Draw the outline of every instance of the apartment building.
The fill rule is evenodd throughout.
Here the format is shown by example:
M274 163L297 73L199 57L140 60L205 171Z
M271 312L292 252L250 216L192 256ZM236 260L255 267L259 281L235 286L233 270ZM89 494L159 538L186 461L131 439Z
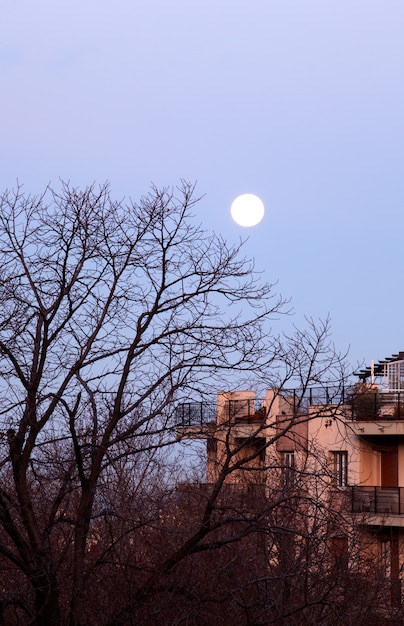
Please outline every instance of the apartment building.
M216 405L188 402L177 407L178 437L207 439L206 480L210 485L224 475L225 484L242 486L261 485L270 497L276 489L303 490L338 507L339 517L333 537L340 550L350 527L354 527L367 553L372 553L382 566L386 577L390 579L393 603L401 604L401 581L404 568L404 351L357 372L358 382L349 387L335 386L299 390L269 389L262 398L257 398L252 390L219 392Z

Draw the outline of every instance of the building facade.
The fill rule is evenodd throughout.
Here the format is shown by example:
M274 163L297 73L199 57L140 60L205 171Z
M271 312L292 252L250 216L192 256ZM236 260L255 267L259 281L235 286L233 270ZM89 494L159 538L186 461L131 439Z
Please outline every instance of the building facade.
M400 353L358 373L359 382L349 387L325 387L301 390L269 389L259 401L251 390L218 393L216 407L203 403L185 403L176 408L179 438L201 438L207 441L206 478L207 484L223 483L241 488L260 484L270 499L282 494L305 494L306 502L315 500L333 512L327 523L327 531L335 553L341 556L354 536L363 554L374 559L390 586L392 604L401 605L401 593L404 565L404 353Z

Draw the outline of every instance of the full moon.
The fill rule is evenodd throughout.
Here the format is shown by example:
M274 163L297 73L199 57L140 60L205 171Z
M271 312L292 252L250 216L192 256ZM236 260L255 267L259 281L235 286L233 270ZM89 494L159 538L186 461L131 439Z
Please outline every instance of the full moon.
M236 197L231 206L231 215L234 221L241 226L246 227L256 226L262 219L265 211L263 203L259 197L253 194L243 194Z

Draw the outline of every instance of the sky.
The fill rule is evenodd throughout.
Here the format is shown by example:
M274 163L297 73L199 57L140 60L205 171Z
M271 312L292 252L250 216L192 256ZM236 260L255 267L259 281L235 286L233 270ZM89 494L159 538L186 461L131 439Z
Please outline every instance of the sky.
M27 192L36 193L64 179L77 186L110 181L113 196L138 198L148 192L151 182L160 187L177 185L181 179L197 182L197 193L204 196L195 210L203 226L224 236L230 243L247 236L246 253L254 258L264 280L277 283L277 290L292 301L295 317L278 321L277 330L289 330L291 321L300 326L305 315L317 318L331 317L334 343L341 352L348 348L353 368L404 350L402 259L404 216L404 4L403 0L150 0L143 2L92 0L1 0L0 66L2 95L0 107L0 190L14 186L18 178ZM260 225L247 229L234 224L230 216L231 201L240 193L259 194L267 209Z

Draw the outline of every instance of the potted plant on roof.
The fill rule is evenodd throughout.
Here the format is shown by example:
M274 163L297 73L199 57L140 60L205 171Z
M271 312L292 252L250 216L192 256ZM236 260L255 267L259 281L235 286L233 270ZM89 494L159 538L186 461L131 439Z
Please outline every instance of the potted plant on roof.
M364 383L358 383L355 387L354 391L351 397L352 408L355 419L364 421L376 419L379 415L380 411L380 402L379 391L377 385L371 385Z
M258 410L257 409L251 419L255 422L262 422L265 420L266 414L266 408L265 406L261 406Z

